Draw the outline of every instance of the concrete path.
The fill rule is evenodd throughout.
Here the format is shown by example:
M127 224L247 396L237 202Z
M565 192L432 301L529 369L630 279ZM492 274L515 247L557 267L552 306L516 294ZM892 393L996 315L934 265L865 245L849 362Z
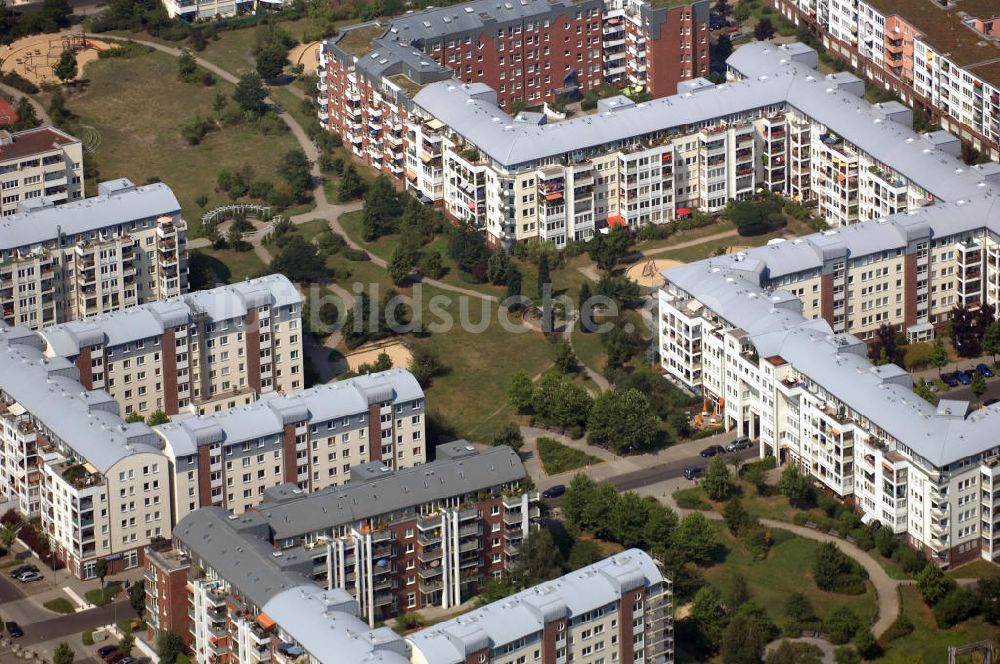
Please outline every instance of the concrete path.
M705 243L739 235L737 229L730 229L730 230L674 244L641 251L642 256L652 256Z
M37 119L44 125L52 125L51 120L45 107L32 96L4 83L0 83L0 92L12 99L11 105L16 107L18 100L22 97L26 97L34 108Z

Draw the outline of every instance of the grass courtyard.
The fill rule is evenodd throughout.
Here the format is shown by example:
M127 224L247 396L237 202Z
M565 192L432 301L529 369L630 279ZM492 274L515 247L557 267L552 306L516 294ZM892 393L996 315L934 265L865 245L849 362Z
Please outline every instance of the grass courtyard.
M558 474L582 467L601 463L600 459L582 451L546 437L537 439L538 456L547 475L553 475Z
M204 118L212 116L212 102L218 89L231 98L234 86L220 80L210 87L177 81L175 58L158 51L130 59L116 58L95 61L87 65L84 76L90 83L83 92L71 94L67 101L68 108L78 116L77 124L100 139L92 155L101 180L128 177L139 185L156 177L170 185L181 204L193 237L199 231L202 212L229 201L228 196L214 191L217 174L223 168L237 169L249 163L257 176L272 179L282 155L299 146L290 132L264 135L251 126L228 127L208 134L200 145L190 146L181 136L179 126L197 114ZM202 209L195 201L201 195L208 195L208 204ZM96 183L87 182L88 195L96 194Z

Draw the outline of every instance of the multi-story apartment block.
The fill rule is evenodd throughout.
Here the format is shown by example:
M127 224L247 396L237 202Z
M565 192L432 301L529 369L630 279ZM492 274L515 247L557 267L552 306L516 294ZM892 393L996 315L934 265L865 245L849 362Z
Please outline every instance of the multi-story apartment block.
M82 145L79 140L53 127L48 126L12 133L6 130L0 130L0 216L15 215L21 202L39 199L55 204L81 199L84 193Z
M171 461L175 520L205 506L218 506L240 513L259 504L269 487L288 482L308 491L349 482L353 466L376 461L389 468L406 468L426 462L423 392L413 375L401 368L357 377L288 394L268 393L252 404L196 416L183 413L155 429L165 443L165 452Z
M77 379L77 367L63 358L46 358L41 351L42 341L27 329L0 328L0 412L2 443L0 458L0 493L28 517L39 517L43 531L49 536L55 556L78 578L94 578L97 559L108 559L112 573L139 565L143 548L154 538L170 533L170 479L167 460L160 451L162 445L152 429L140 423L126 424L118 415L118 404L104 392L88 391Z
M997 304L999 219L989 195L969 201L944 204L685 266L665 273L667 284L659 296L661 365L668 377L698 390L722 414L726 427L760 439L762 452L801 466L838 496L851 497L866 521L878 520L944 564L955 564L979 555L995 561L1000 558L996 460L1000 450L991 432L1000 422L1000 408L973 410L968 402L943 400L935 407L912 393L912 377L896 365L872 366L865 345L854 333L868 337L882 324L905 330L912 339L927 338L955 305Z
M318 89L319 120L327 129L340 135L355 155L388 175L415 181L422 170L441 171L440 161L428 156L417 168L417 149L421 141L406 124L414 95L427 84L452 78L468 83L484 83L497 92L496 103L503 108L538 106L559 96L573 97L598 88L605 82L647 90L657 96L674 92L679 81L707 74L709 61L708 0L689 2L649 2L645 0L574 0L521 0L499 3L489 0L476 0L459 5L407 14L382 24L376 22L346 28L336 39L324 43L320 61Z
M709 212L723 209L728 199L746 198L762 187L805 202L815 201L819 213L833 226L844 226L883 214L924 207L943 201L968 200L982 193L985 182L996 175L991 167L967 168L958 158L960 142L942 131L920 136L911 130L911 112L899 103L869 105L863 100L864 82L850 74L818 75L816 52L802 45L751 44L737 50L729 60L730 82L718 87L701 78L680 83L679 94L639 104L623 97L600 101L596 114L550 123L535 114L506 115L498 105L496 92L484 84L447 81L428 84L417 93L407 120L407 190L426 201L439 202L448 214L482 228L494 244L547 239L559 246L570 240L586 240L600 227L622 223L634 228L670 221L696 207Z
M642 551L633 548L554 580L525 590L505 599L419 631L407 637L412 664L499 664L524 661L557 662L638 662L664 664L674 661L672 582L662 576L655 561Z
M124 178L99 184L99 196L55 206L46 197L21 202L17 213L2 218L0 230L0 320L12 324L37 328L180 295L188 290L187 273L186 224L181 217L180 205L167 185L160 183L138 187Z
M145 417L158 409L171 416L181 412L203 414L254 402L258 395L276 391L298 392L303 386L302 330L301 323L302 296L284 275L269 276L131 307L119 311L42 328L39 334L44 339L46 356L65 358L78 365L81 383L88 389L104 389L117 401L126 416L135 413Z
M243 12L252 12L257 5L257 0L161 0L170 18L178 18L190 21L205 20L235 16ZM283 0L267 0L266 4L270 6L283 4Z
M875 84L895 92L909 105L927 110L947 130L970 142L978 149L988 152L994 160L1000 159L1000 70L996 63L1000 57L996 17L997 5L989 0L959 0L946 3L888 0L771 0L771 4L797 25L806 25L820 37L829 53L849 63Z
M307 652L313 661L365 661L358 650L337 651L333 657L322 644L337 625L311 602L322 597L335 598L353 618L349 623L358 638L370 633L369 624L412 608L455 605L467 599L485 580L501 573L538 517L537 496L519 488L526 475L517 454L505 446L478 452L463 441L439 447L437 460L422 467L393 471L377 462L357 467L350 485L309 495L294 486L277 487L260 509L235 516L215 506L189 513L174 529L175 549L156 547L146 557L147 604L152 637L158 630L171 629L185 635L199 662L249 663L294 660ZM289 612L294 604L314 609L307 621ZM400 643L392 632L384 631L385 643ZM491 532L502 542L490 546ZM367 642L364 653L375 646Z

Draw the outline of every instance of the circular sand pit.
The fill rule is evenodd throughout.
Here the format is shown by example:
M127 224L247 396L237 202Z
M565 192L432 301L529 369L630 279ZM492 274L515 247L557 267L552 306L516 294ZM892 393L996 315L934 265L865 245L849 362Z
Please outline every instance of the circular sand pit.
M15 72L38 86L48 83L57 84L61 82L53 72L53 68L58 62L64 50L69 50L75 53L78 68L78 72L82 72L84 65L98 58L98 52L111 47L107 42L92 39L79 34L67 34L59 35L46 34L27 37L17 40L0 51L0 69L5 73Z
M631 266L627 271L626 276L634 281L643 287L655 287L660 286L664 283L664 279L661 274L663 271L682 264L681 262L675 260L665 259L643 259Z
M354 351L345 355L344 358L351 372L356 372L360 366L367 364L371 365L375 363L381 353L385 353L391 358L393 368L408 368L412 357L409 347L400 341L387 342L382 342L363 345Z
M316 41L305 44L300 44L294 47L289 54L289 61L294 65L303 65L305 73L313 73L319 65L319 58L321 46L321 41Z

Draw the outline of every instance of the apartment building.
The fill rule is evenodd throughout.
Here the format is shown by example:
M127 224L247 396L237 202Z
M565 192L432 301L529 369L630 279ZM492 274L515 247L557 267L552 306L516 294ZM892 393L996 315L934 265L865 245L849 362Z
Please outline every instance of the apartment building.
M70 573L81 579L95 578L96 560L103 558L109 562L111 574L140 565L142 549L154 538L170 533L170 477L159 439L150 428L140 423L125 423L119 416L118 404L105 392L87 390L77 379L77 367L63 358L46 358L41 352L42 341L27 329L0 327L0 433L3 437L0 458L0 494L28 518L40 518L41 528L49 536L56 558L65 563Z
M49 198L38 198L20 202L17 213L0 218L0 309L3 322L35 329L180 295L188 290L187 271L186 222L181 218L180 204L165 183L137 186L125 179L100 183L98 196L55 206Z
M170 17L193 21L202 21L235 16L242 13L252 12L257 6L257 0L162 0L163 5ZM267 0L266 5L280 5L284 4L283 0Z
M561 577L407 636L412 664L466 664L470 662L497 664L526 661L557 662L632 662L665 663L674 661L672 590L671 581L663 577L653 559L640 549L630 549Z
M200 662L236 662L291 661L308 653L313 661L357 661L346 650L331 658L318 635L328 634L338 625L314 605L309 621L298 618L291 605L308 606L322 597L334 598L351 617L352 630L362 639L374 622L417 607L453 606L465 600L486 580L502 570L538 517L537 496L519 489L526 475L518 456L507 446L478 451L463 441L439 447L437 460L422 467L393 471L377 462L358 467L350 486L308 494L293 485L279 487L261 508L236 516L214 506L189 513L174 529L174 546L154 546L146 556L147 614L157 616L150 624L150 638L166 627L183 634ZM488 562L482 552L491 550L484 540L492 531L503 537L517 537L492 548L501 556L498 564ZM403 644L393 632L375 630L390 643ZM458 599L450 599L452 583ZM376 643L366 643L368 653ZM461 514L472 511L472 520Z
M346 28L338 37L323 44L318 75L318 117L325 128L340 135L353 154L384 173L402 180L417 171L406 163L416 141L405 126L414 95L427 84L452 78L468 83L485 83L497 92L497 104L503 108L539 106L560 96L574 98L607 82L661 95L675 91L678 81L707 74L709 62L708 0L686 3L612 0L608 5L598 0L522 0L500 3L489 0L475 0L469 3L407 14L384 23L374 22Z
M940 278L941 266L954 267L963 255L992 253L998 219L989 200L936 206L921 211L771 246L724 258L706 260L666 272L667 285L659 293L661 366L669 377L701 392L728 428L760 440L762 452L801 467L837 496L853 499L865 522L878 520L943 565L955 565L978 556L997 561L1000 526L995 478L999 448L992 433L1000 422L1000 409L993 406L974 411L970 403L944 399L934 406L912 393L912 377L896 365L872 366L864 342L851 334L854 318L848 314L848 325L830 325L829 316L840 311L879 310L885 300L892 319L919 311L919 298L936 287L948 293L964 270ZM812 271L807 264L823 256L824 267ZM907 328L910 333L930 331L928 323ZM808 279L797 281L793 271L800 266ZM981 225L974 239L967 239L973 225ZM996 281L996 273L975 278ZM881 248L877 242L895 238Z
M261 503L268 488L288 482L309 491L348 483L354 466L376 461L389 468L406 468L426 462L423 392L413 375L402 369L392 369L286 394L275 392L263 394L255 403L195 416L182 412L168 424L156 427L171 463L175 520L179 520L192 511L212 505L241 513Z
M284 275L271 275L205 291L200 291L43 328L39 333L45 343L45 355L68 359L79 367L81 383L88 389L104 389L118 402L124 414L147 416L158 409L171 416L183 412L202 414L252 403L261 394L280 391L295 392L303 388L302 327L302 296Z
M0 130L0 216L8 216L16 213L21 202L39 199L55 204L78 200L84 196L82 144L79 140L53 127L47 126L12 133L6 130Z
M452 80L429 84L416 94L408 125L407 190L427 202L439 203L450 216L481 227L494 245L541 239L561 246L570 240L586 240L605 225L624 224L633 228L670 221L695 209L721 211L728 200L749 197L761 187L804 202L810 202L832 226L844 226L881 215L980 196L996 172L990 165L969 169L958 158L960 142L945 132L913 133L910 111L898 103L866 104L863 81L850 74L818 75L816 52L800 44L776 46L760 43L740 47L728 60L730 81L718 87L701 78L680 83L677 95L637 104L624 97L601 100L595 114L550 123L542 116L524 113L512 118L500 109L495 91L482 83L465 84Z
M771 5L797 25L805 25L820 38L829 53L849 63L874 84L897 93L908 105L925 109L948 130L990 155L994 161L1000 158L1000 68L1000 34L997 30L997 5L989 0L955 0L944 5L934 2L906 2L902 0L858 0L851 2L832 0L772 0Z

